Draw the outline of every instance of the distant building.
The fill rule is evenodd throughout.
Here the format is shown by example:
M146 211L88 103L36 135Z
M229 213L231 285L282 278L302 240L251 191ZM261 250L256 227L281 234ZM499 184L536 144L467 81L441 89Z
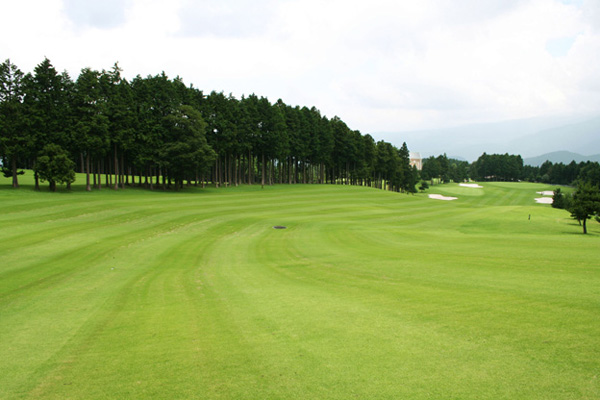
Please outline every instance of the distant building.
M410 152L410 156L409 154L410 160L410 164L411 166L415 166L419 171L422 170L422 159L420 153L416 152Z

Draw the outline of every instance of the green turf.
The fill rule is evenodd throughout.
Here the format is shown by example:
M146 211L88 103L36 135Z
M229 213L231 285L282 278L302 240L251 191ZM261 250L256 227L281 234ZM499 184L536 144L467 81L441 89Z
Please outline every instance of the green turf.
M359 187L286 185L211 189L187 189L180 193L138 190L85 192L79 184L72 192L33 192L29 175L20 191L11 189L7 179L0 180L0 398L85 399L178 398L225 399L600 399L600 225L593 221L586 236L566 212L533 202L537 191L554 189L543 185L523 183L483 183L484 189L461 188L456 185L435 185L428 192L460 197L452 202L428 199L426 193L412 196ZM288 226L285 230L273 230L274 225Z

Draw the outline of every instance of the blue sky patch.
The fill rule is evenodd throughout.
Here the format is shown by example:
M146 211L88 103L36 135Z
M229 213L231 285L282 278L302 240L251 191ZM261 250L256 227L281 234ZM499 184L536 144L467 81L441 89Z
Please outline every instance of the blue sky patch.
M546 43L546 50L554 57L565 57L575 41L576 37L560 37L562 38L549 39Z

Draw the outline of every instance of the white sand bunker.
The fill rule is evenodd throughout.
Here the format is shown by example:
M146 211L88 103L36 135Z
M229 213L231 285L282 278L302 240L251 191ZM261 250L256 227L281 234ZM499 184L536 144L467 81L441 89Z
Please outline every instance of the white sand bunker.
M541 195L544 196L553 196L554 194L554 192L552 191L542 191L540 192L536 192L536 193Z
M459 199L456 197L449 197L438 194L429 194L429 196L428 197L432 199L449 201Z
M540 204L553 204L553 198L549 197L544 197L542 198L535 198L535 201Z
M458 185L462 187L477 188L482 188L484 187L477 184L473 184L461 183Z

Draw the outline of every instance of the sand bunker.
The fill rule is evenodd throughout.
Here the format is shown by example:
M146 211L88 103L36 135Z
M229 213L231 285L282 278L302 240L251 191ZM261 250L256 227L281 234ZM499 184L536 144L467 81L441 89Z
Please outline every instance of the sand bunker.
M554 194L554 192L552 191L542 191L540 192L536 192L536 193L541 195L544 196L553 196Z
M461 183L458 185L462 187L477 188L482 188L484 187L477 184L473 184Z
M459 199L456 197L449 197L438 194L429 194L429 198L438 200L442 200L449 201Z
M535 198L535 201L540 204L553 204L553 198L549 197L544 197L542 198Z

